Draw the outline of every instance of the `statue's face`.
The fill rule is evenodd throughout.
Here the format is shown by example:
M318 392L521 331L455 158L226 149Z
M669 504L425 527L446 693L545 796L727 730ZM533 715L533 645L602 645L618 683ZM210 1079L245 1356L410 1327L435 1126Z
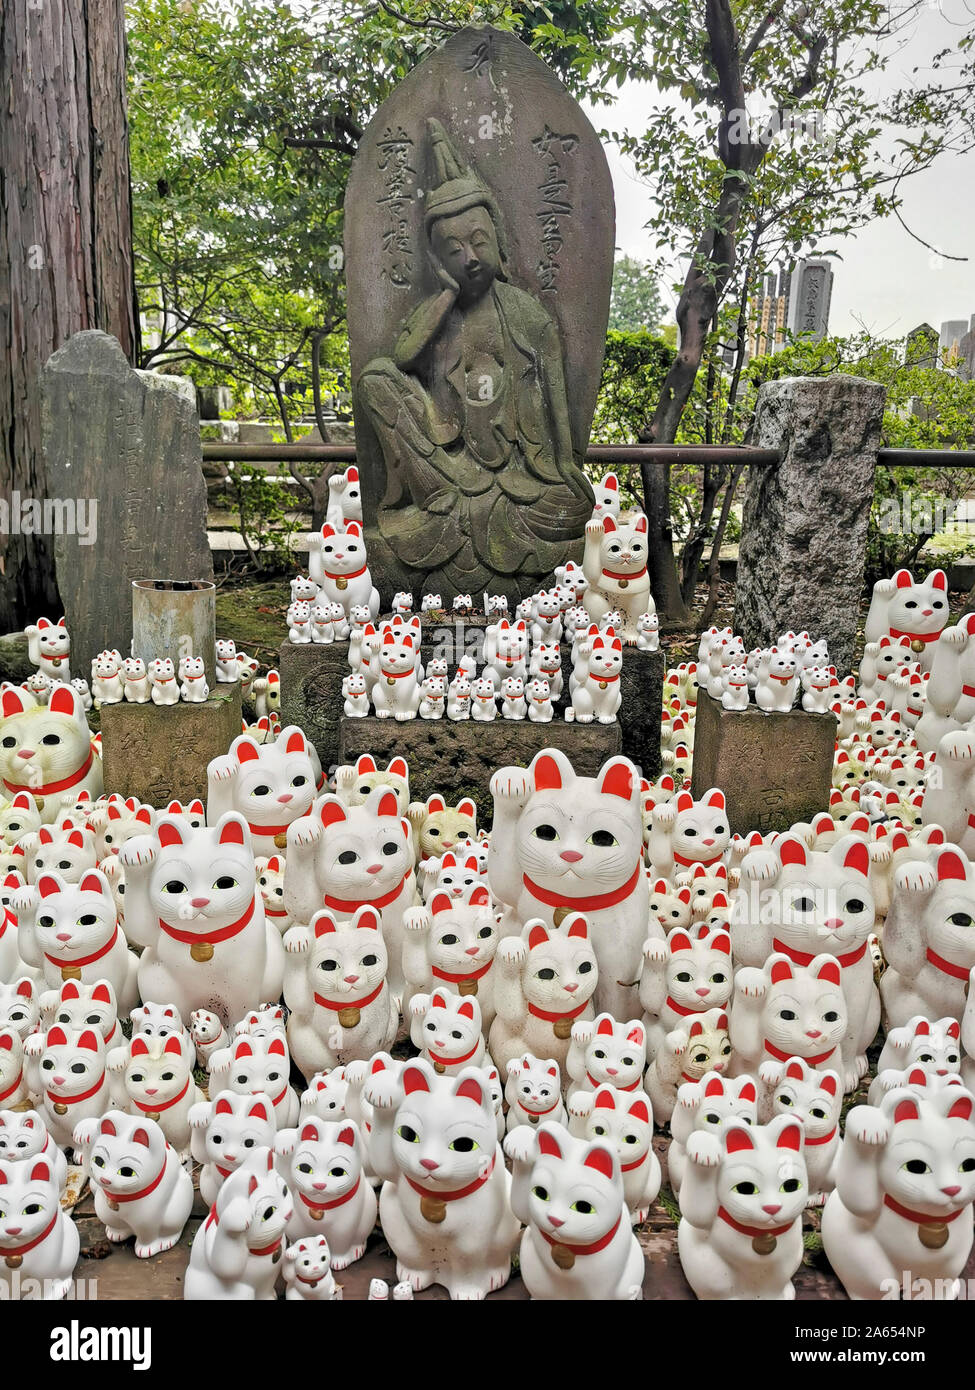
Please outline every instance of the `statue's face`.
M431 228L431 241L434 254L460 287L460 299L467 301L476 300L485 294L501 270L501 259L496 232L489 211L484 206L477 206L456 215L437 220Z

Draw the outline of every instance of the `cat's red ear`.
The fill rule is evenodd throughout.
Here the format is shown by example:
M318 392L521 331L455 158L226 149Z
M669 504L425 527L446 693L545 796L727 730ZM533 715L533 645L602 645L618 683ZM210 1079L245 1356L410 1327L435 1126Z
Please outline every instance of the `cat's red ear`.
M78 1043L80 1049L97 1052L102 1043L101 1036L92 1030L88 1029L81 1033Z
M650 1123L650 1117L649 1110L645 1100L639 1098L629 1106L628 1113L643 1123Z
M777 847L780 860L783 866L794 864L805 866L807 862L806 847L796 835L786 835L778 841Z
M822 1074L819 1084L821 1089L834 1096L837 1094L837 1078L835 1074L831 1073Z
M789 1149L798 1153L801 1149L802 1143L802 1126L797 1122L790 1122L780 1133L776 1142L776 1147Z
M869 854L867 845L861 841L857 841L849 847L844 857L843 864L844 868L851 869L865 877L869 876Z
M612 760L601 770L598 790L603 794L616 796L627 801L631 799L635 784L635 769L628 760L621 758Z
M680 931L676 931L671 934L668 942L671 955L680 952L692 950L692 943L686 932Z
M182 1048L179 1036L175 1034L171 1034L166 1040L164 1050L165 1054L176 1055L182 1057Z
M350 1147L354 1147L355 1143L355 1132L351 1126L344 1126L339 1132L337 1136L337 1142Z
M280 1037L272 1039L268 1047L268 1055L286 1056L286 1052L284 1040Z
M614 1092L612 1088L607 1086L602 1086L597 1089L593 1102L593 1109L599 1109L606 1108L615 1110L616 1104Z
M824 980L838 987L841 983L840 967L838 961L832 959L823 963L817 973L817 979Z
M67 1039L65 1031L57 1025L48 1030L46 1041L46 1046L49 1048L56 1046L63 1046L67 1044Z
M387 770L389 774L404 778L408 777L408 766L405 759L401 757L394 757L388 765Z
M941 569L937 569L928 576L930 582L933 587L941 591L947 591L947 577L945 571Z
M175 844L179 845L183 844L182 836L177 826L168 821L162 821L157 830L157 837L161 846L165 848Z
M788 959L778 959L773 962L770 974L771 983L774 985L784 980L791 980L793 977L792 967Z
M471 905L478 906L483 906L488 904L490 900L487 889L480 885L472 891L469 901Z
M109 1118L105 1117L101 1121L99 1131L101 1134L105 1134L116 1137L116 1129L114 1124Z
M555 1137L548 1127L540 1129L538 1136L538 1144L540 1153L547 1156L562 1159L562 1152Z
M243 736L235 742L234 750L238 764L242 765L247 762L258 761L260 756L258 746L249 737Z
M965 881L967 877L965 867L957 851L952 848L944 849L938 856L937 863L937 875L939 881L954 879Z
M603 524L604 534L609 534L615 532L617 529L616 523L612 516L607 515L603 519Z
M249 834L246 822L238 813L230 812L219 826L218 843L222 845L229 844L244 845L248 842L245 837Z
M558 763L554 757L547 753L541 753L535 758L532 768L535 790L537 791L553 789L561 790L563 785L561 771Z
M461 1003L457 1011L458 1014L473 1020L474 1014L474 1010L473 1005L470 999L467 999Z
M725 1139L726 1153L731 1154L748 1150L753 1150L755 1146L753 1138L749 1128L744 1125L731 1123L725 1131Z
M51 1181L51 1171L48 1163L42 1160L36 1163L31 1171L30 1178L31 1182L40 1182L47 1183Z
M326 829L333 824L347 821L347 815L345 806L338 798L329 796L323 800L320 810L320 817L324 828Z
M137 1035L132 1040L130 1046L130 1056L134 1057L142 1055L147 1055L149 1050L146 1041L142 1035Z
M374 772L378 769L374 759L371 754L364 754L359 756L356 762L355 767L357 775Z
M597 1036L612 1035L614 1030L613 1020L611 1016L607 1015L600 1017L596 1030Z
M727 808L724 793L719 789L713 789L707 794L705 799L707 805L723 810Z
M143 1128L137 1128L132 1135L132 1142L140 1145L149 1148L150 1144L148 1132Z
M787 1077L801 1081L803 1077L803 1068L798 1060L793 1060L787 1065L785 1075Z
M231 1103L224 1097L217 1099L215 1110L216 1115L233 1113Z
M428 1079L424 1072L416 1065L408 1065L403 1069L402 1080L405 1093L409 1095L417 1091L429 1092L430 1088Z
M581 914L576 914L568 921L567 930L567 936L571 938L575 937L588 940L589 934L588 922L585 916Z
M895 1124L908 1120L915 1120L919 1119L919 1111L917 1103L913 1100L906 1099L899 1102L894 1111L894 1122Z
M537 923L530 929L528 940L528 947L530 951L543 944L549 941L549 934L544 925Z
M739 1099L751 1103L756 1102L756 1089L754 1083L749 1080L744 1083L740 1088L739 1093Z
M893 577L894 586L899 589L913 586L914 581L911 572L905 569L899 569Z
M968 1096L963 1096L954 1102L948 1112L948 1118L955 1118L967 1121L971 1119L973 1104L972 1098Z
M476 818L477 809L475 804L471 798L465 798L457 803L456 809L457 813L472 818Z
M612 1180L614 1173L614 1157L603 1144L593 1144L583 1161L584 1166L590 1167L600 1173L608 1179Z
M455 1095L470 1099L480 1106L484 1106L484 1093L479 1083L474 1077L469 1076L462 1079L455 1089Z
M707 1084L704 1093L706 1097L724 1094L724 1084L720 1076L714 1076Z

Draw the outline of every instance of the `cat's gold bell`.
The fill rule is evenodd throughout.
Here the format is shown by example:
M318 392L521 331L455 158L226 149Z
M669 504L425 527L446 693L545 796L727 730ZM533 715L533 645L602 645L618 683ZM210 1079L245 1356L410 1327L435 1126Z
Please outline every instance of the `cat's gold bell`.
M61 966L61 975L62 981L75 980L80 981L82 977L82 973L80 967L76 966Z
M755 1252L760 1255L767 1255L772 1253L776 1249L777 1243L777 1238L773 1235L769 1233L763 1233L752 1238L752 1247Z
M574 1266L576 1257L574 1253L564 1245L558 1244L552 1245L552 1257L555 1264L561 1269L565 1271L571 1270Z
M360 1021L361 1013L359 1007L347 1007L339 1010L337 1016L339 1024L342 1028L352 1028L357 1026Z
M942 1248L947 1242L949 1238L949 1233L947 1224L943 1222L932 1222L919 1225L918 1231L920 1242L926 1249L937 1250Z
M205 963L212 959L214 952L214 947L209 941L199 941L192 944L190 948L190 954L192 959L198 963Z

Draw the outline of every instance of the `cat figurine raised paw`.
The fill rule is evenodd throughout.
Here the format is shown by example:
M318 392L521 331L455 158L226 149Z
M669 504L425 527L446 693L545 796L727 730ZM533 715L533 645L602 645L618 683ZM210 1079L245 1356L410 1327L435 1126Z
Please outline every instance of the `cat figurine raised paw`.
M368 1238L376 1223L377 1200L374 1190L363 1174L363 1148L357 1125L347 1120L339 1125L308 1116L302 1118L297 1129L278 1131L274 1149L284 1160L281 1166L295 1201L293 1214L288 1224L288 1236L292 1239L324 1235L328 1240L334 1269L343 1270L364 1255Z
M589 1092L574 1092L570 1097L570 1132L577 1137L615 1143L631 1225L640 1225L645 1221L660 1189L662 1177L660 1162L652 1147L653 1119L648 1098L642 1092L635 1096L612 1085L604 1084Z
M105 1226L108 1240L117 1244L135 1235L135 1255L145 1260L172 1248L181 1236L193 1204L193 1183L159 1125L150 1120L110 1110L99 1118L82 1121L74 1129L74 1144L84 1152L97 1217Z
M809 1183L809 1206L821 1206L835 1185L835 1165L840 1146L839 1120L843 1099L842 1079L836 1071L814 1069L802 1058L794 1057L785 1062L763 1061L759 1072L764 1090L762 1112L765 1119L781 1114L797 1119L803 1124L803 1148Z
M679 1195L687 1167L687 1141L696 1130L719 1136L732 1121L751 1125L757 1123L757 1087L754 1078L745 1074L735 1079L728 1079L715 1072L707 1072L697 1081L686 1082L678 1087L676 1105L670 1120L672 1139L667 1151L668 1181L675 1196Z
M200 1166L199 1187L204 1201L212 1207L223 1183L247 1158L251 1150L260 1147L274 1147L277 1130L274 1107L268 1095L222 1090L211 1100L201 1100L194 1104L189 1112L191 1154Z
M230 1299L245 1300L275 1300L285 1231L293 1213L293 1200L286 1184L276 1171L272 1149L263 1147L252 1150L246 1162L226 1179L209 1214L195 1234L184 1279L184 1299L190 1301Z

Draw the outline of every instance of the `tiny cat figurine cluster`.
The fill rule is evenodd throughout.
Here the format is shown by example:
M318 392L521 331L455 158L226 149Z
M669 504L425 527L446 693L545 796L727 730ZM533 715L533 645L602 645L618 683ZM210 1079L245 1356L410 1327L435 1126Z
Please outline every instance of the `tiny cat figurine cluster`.
M789 631L779 636L773 646L746 651L743 639L730 628L712 627L702 634L698 650L697 673L710 696L728 710L739 711L748 709L753 701L760 710L784 712L792 709L798 697L803 711L813 713L829 713L840 685L835 667L831 666L826 641L812 639L807 631Z

